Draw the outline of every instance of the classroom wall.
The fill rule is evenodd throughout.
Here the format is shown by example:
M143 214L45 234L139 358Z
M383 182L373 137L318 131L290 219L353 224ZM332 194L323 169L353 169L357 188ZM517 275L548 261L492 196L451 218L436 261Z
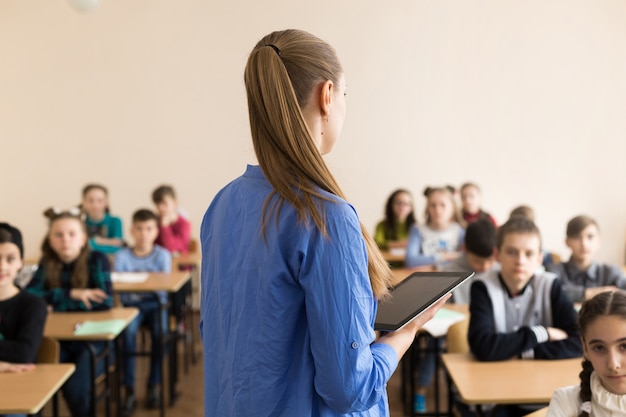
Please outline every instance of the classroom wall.
M304 2L287 1L103 0L99 9L86 15L75 12L66 1L6 0L0 1L0 127L3 195L0 218L23 228L28 256L36 256L46 227L41 212L50 205L66 208L79 203L81 187L88 182L100 182L110 187L112 212L121 215L127 228L133 209L151 205L150 192L158 183L171 183L178 189L181 203L191 217L196 237L204 210L216 192L254 160L249 134L242 74L247 54L259 38L270 31L293 27L311 31L335 45L344 65L348 84L348 112L343 134L327 161L363 221L371 230L382 215L384 200L391 190L401 185L413 191L420 214L424 204L421 192L426 185L455 184L472 179L483 187L485 207L501 222L518 203L534 206L547 248L568 255L563 240L566 220L581 212L598 218L604 237L600 259L623 264L626 232L626 163L626 24L626 2L566 0L455 0L398 0L386 3L353 0Z

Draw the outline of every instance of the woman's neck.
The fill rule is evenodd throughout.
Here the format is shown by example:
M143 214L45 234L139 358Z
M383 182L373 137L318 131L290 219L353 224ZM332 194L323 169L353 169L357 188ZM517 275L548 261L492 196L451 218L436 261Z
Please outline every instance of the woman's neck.
M9 299L13 297L19 293L19 290L15 285L11 284L1 287L0 288L0 301L4 301Z

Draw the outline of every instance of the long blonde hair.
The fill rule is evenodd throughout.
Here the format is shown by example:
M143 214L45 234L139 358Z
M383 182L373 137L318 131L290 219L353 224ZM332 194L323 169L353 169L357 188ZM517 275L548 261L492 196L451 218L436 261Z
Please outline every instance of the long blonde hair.
M316 199L329 200L320 190L336 195L345 200L344 195L324 161L313 139L302 112L316 87L329 79L337 86L343 71L335 51L329 44L306 32L298 30L285 30L271 33L259 41L249 56L244 75L247 94L250 125L254 148L261 169L274 189L264 203L262 229L264 235L273 213L276 221L283 204L288 203L296 209L299 222L308 226L311 222L327 237L324 206L316 203ZM380 299L386 297L392 275L388 266L370 235L361 223L361 231L368 251L368 270L374 295Z

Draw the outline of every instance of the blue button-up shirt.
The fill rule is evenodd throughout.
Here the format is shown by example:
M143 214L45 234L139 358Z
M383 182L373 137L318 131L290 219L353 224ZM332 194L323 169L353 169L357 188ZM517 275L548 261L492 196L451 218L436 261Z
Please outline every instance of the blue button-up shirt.
M201 229L202 265L201 331L204 350L205 382L205 416L237 416L388 416L386 383L395 369L399 358L389 345L373 344L375 336L373 329L376 307L367 271L367 254L356 213L350 205L335 196L327 194L332 201L318 201L325 211L328 237L324 237L313 225L308 227L298 222L297 213L291 205L284 203L278 219L272 217L263 236L261 230L263 204L273 189L258 166L248 166L246 173L219 192L206 212Z

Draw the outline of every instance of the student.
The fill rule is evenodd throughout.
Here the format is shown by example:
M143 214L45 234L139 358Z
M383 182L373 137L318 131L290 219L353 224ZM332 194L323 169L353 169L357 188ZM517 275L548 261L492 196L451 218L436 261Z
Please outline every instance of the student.
M516 207L510 212L509 219L517 217L525 218L535 223L535 213L531 206L525 205L521 205ZM540 268L544 270L555 264L555 260L552 254L544 249L542 249L542 262Z
M494 227L497 227L497 223L492 215L481 209L482 197L480 188L474 183L469 182L462 185L460 190L462 206L462 216L466 224L468 225L472 222L481 219L490 221Z
M20 290L14 283L19 271L23 266L23 248L22 235L18 229L6 223L0 223L0 372L21 372L33 369L41 341L47 314L46 303L40 298ZM11 414L5 414L4 417L25 417L25 415Z
M122 223L119 217L113 216L109 213L108 200L108 191L104 186L97 184L87 184L82 191L82 200L81 207L84 211L86 215L85 221L90 245L93 250L107 254L114 253L121 248L124 244L122 237Z
M385 218L376 227L374 239L377 244L381 249L402 248L406 248L409 231L415 223L415 219L411 194L406 189L397 189L388 197L385 207Z
M500 264L500 271L493 270L479 276L471 286L470 317L468 340L472 352L477 359L483 361L495 361L513 358L534 359L554 359L578 357L582 353L576 322L576 313L572 304L563 290L556 275L548 272L537 272L542 260L540 232L531 220L523 218L512 218L497 230L495 257ZM512 405L509 410L510 415L522 415L530 411Z
M626 367L626 293L621 291L599 293L589 300L585 301L580 311L578 321L581 334L584 354L579 385L557 389L554 393L547 412L547 417L600 417L623 416L626 412L626 382L623 374Z
M27 291L43 298L54 311L84 311L107 310L112 306L113 301L109 262L107 256L99 252L91 251L88 242L84 223L80 216L80 210L60 211L49 208L44 214L49 220L49 230L42 244L42 258L37 270L27 287ZM91 414L92 405L90 391L92 377L90 367L90 358L87 346L81 342L61 342L61 363L75 363L76 370L63 387L63 395L73 417L83 417ZM103 342L93 343L97 351L102 351L105 347Z
M178 204L173 186L163 185L156 188L152 194L152 200L156 206L159 218L159 234L156 243L170 251L174 256L188 253L190 240L191 228L189 221L178 212Z
M427 202L425 214L426 224L413 226L410 232L407 248L406 263L407 268L424 265L441 265L455 259L460 255L464 234L464 230L459 222L460 218L457 211L452 189L448 187L439 187L435 188L427 187L424 192Z
M123 383L125 388L126 396L124 403L124 414L130 415L136 406L136 399L134 387L135 377L135 356L127 354L136 352L136 341L139 328L142 324L147 324L150 329L152 344L150 370L148 381L147 408L159 408L161 400L159 386L161 379L162 366L161 341L161 329L167 330L167 314L162 314L161 305L167 304L167 295L164 291L157 294L153 293L120 294L120 300L124 306L135 307L139 308L139 314L124 331L124 345L126 353L124 360L124 372ZM120 272L171 272L171 255L166 249L154 244L158 233L158 219L155 213L147 209L140 209L133 214L131 232L134 243L133 248L124 248L116 253L114 265L114 270Z
M494 265L494 260L495 238L496 230L491 221L484 219L480 219L468 224L464 238L464 243L461 256L442 268L443 271L454 271L475 272L476 276L469 280L461 286L454 290L453 295L453 302L459 304L469 304L471 283L480 274L491 270Z
M215 196L204 217L201 229L202 256L201 331L205 361L205 414L225 417L338 416L349 412L353 416L389 416L386 385L400 358L412 343L419 327L432 317L440 303L398 331L383 336L375 342L373 327L377 300L386 296L391 273L374 242L343 195L322 157L332 149L340 134L346 111L346 83L341 66L332 47L315 36L300 30L272 32L259 41L249 55L244 77L247 94L252 138L259 166L248 166L245 173L225 187Z
M557 274L560 278L564 289L572 301L579 302L588 299L601 292L617 290L617 288L626 289L626 277L619 266L597 263L592 260L600 247L600 234L597 222L588 216L582 215L573 218L568 222L566 232L566 244L571 250L571 257L567 262L550 266L549 270Z

